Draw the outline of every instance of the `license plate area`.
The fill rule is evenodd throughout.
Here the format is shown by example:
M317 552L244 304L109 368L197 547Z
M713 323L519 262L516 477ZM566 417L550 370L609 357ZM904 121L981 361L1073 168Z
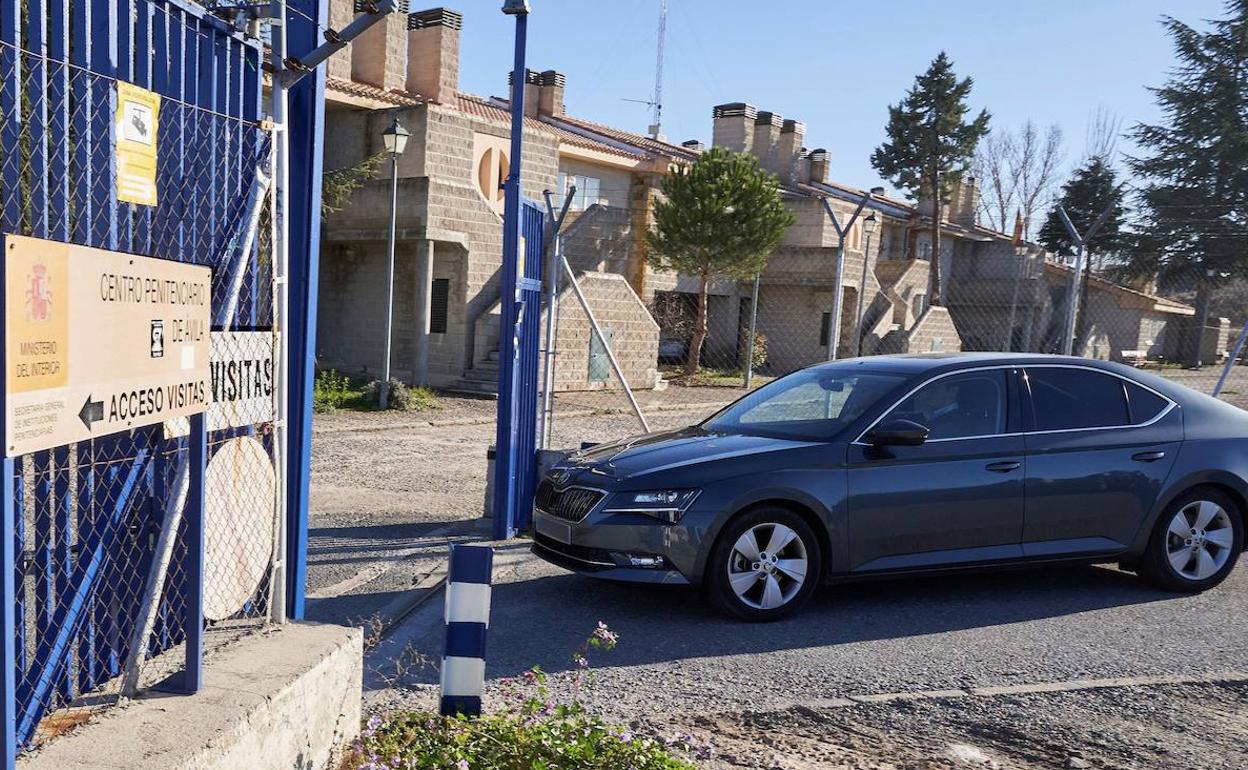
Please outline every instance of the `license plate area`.
M571 525L566 522L560 521L538 512L534 519L536 532L564 544L571 544Z

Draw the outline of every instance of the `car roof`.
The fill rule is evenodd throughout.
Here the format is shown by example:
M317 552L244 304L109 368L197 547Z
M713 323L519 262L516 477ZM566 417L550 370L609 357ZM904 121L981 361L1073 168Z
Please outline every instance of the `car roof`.
M818 367L831 367L860 366L866 371L894 373L912 375L985 366L1055 364L1064 363L1101 369L1117 373L1132 370L1119 364L1080 357L1040 354L1028 354L985 352L938 352L933 353L884 355L839 360L816 365Z

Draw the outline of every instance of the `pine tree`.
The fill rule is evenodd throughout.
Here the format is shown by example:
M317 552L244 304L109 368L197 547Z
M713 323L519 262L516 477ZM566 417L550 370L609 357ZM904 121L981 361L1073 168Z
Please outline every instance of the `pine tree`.
M1200 331L1207 323L1211 294L1228 281L1248 274L1248 0L1231 0L1226 3L1226 17L1211 21L1208 31L1200 31L1170 16L1161 22L1174 43L1178 62L1165 85L1152 89L1162 113L1161 123L1137 125L1131 133L1146 154L1129 159L1132 170L1148 182L1139 196L1143 215L1141 244L1128 261L1127 268L1136 274L1154 277L1167 284L1195 289L1197 316L1183 344L1183 360L1190 365L1200 365Z
M1101 157L1093 157L1077 170L1063 187L1059 202L1079 232L1086 233L1108 205L1113 207L1103 225L1087 243L1088 253L1115 254L1127 245L1127 238L1122 229L1125 215L1125 196L1114 170ZM1076 247L1062 221L1056 204L1050 211L1038 237L1040 242L1051 252L1064 255L1074 255Z
M1130 237L1122 230L1125 213L1125 195L1115 172L1102 156L1094 155L1079 168L1064 186L1061 198L1051 210L1039 234L1039 240L1049 251L1064 255L1074 255L1077 248L1058 212L1059 205L1063 208L1078 232L1085 236L1109 206L1109 212L1101 226L1086 242L1086 256L1081 281L1074 349L1082 351L1086 335L1086 313L1090 277L1093 271L1094 256L1115 258L1127 245Z
M969 108L966 102L973 84L972 78L958 79L946 54L942 51L924 74L920 75L900 103L889 108L889 120L886 128L888 139L873 152L871 161L874 168L894 184L907 190L914 199L932 199L935 204L931 226L931 304L940 304L942 285L940 270L940 209L947 202L950 190L960 180L972 160L979 140L988 133L989 114L985 109L969 122L965 121Z
M700 366L700 354L707 335L708 290L711 279L722 276L745 281L760 273L794 219L782 203L776 177L763 170L753 156L712 147L689 166L676 166L662 181L662 196L654 204L654 229L647 234L648 245L658 267L699 278L697 313L687 352L686 374L695 374Z

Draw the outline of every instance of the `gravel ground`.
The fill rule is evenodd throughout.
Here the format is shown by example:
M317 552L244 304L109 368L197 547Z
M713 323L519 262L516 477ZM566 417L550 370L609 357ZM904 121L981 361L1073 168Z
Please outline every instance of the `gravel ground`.
M419 413L342 412L316 416L314 426L309 545L308 618L316 621L361 624L401 614L412 598L409 594L444 564L448 541L484 537L488 527L482 520L486 479L486 449L494 440L495 401L443 396L438 409ZM582 440L609 441L640 432L634 416L617 410L589 409L588 402L560 398L552 433L552 446L577 446ZM653 430L689 425L735 397L739 391L717 388L676 388L644 397ZM601 405L611 395L595 394Z
M851 770L954 768L1101 768L1107 770L1230 770L1248 766L1248 683L1127 687L1066 693L936 699L834 708L796 707L788 710L695 718L692 734L715 745L717 755L704 766L723 770L746 768L752 770L828 768ZM639 720L637 727L664 734L665 722L652 718Z

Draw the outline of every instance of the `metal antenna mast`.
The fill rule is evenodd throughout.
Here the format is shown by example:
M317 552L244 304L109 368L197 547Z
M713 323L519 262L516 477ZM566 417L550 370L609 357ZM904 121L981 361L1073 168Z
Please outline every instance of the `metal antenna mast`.
M654 92L651 104L653 111L653 123L649 128L650 133L653 138L658 139L661 133L662 93L667 17L667 0L660 0L660 17L659 21Z

